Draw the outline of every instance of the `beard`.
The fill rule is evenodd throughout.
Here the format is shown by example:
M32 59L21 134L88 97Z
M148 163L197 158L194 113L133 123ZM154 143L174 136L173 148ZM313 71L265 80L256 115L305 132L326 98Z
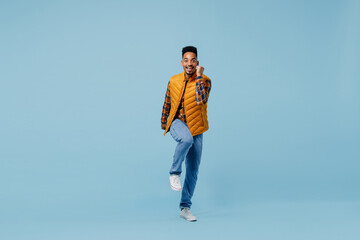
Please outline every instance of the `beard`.
M185 73L190 76L191 76L196 72L194 67L193 69L190 70L186 69L185 68Z

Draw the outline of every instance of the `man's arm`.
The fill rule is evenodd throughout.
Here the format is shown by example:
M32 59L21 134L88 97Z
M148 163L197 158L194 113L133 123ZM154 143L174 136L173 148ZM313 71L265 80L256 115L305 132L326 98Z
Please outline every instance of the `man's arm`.
M204 68L199 66L197 68L196 91L196 100L198 105L202 105L207 103L209 96L211 88L211 81L212 80L208 79L204 81L202 75Z
M169 82L165 96L165 98L162 111L161 123L161 127L164 131L166 129L167 121L169 114L171 106L170 92L169 87Z

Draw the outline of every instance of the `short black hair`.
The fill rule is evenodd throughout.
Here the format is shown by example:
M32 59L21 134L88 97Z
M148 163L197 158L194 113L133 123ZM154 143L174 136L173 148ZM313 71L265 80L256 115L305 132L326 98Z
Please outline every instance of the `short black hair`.
M195 54L197 58L197 48L193 46L187 46L183 48L182 51L182 58L186 52L190 52L195 53Z

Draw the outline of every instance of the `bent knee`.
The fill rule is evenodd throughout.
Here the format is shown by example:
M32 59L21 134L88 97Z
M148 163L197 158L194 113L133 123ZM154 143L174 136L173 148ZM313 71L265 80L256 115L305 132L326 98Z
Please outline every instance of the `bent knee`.
M193 137L191 136L186 136L188 137L184 137L182 140L183 143L190 146L191 145L192 145L194 141L193 142Z

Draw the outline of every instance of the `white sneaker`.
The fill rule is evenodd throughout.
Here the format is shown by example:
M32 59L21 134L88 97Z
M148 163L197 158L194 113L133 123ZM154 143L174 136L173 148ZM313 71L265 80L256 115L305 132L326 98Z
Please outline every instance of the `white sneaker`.
M186 207L182 209L180 213L180 217L183 218L188 221L192 222L197 221L197 218L194 216L192 214L190 210L191 209Z
M180 180L179 175L173 174L171 174L169 178L170 183L170 187L175 191L181 191L182 189L181 183Z

